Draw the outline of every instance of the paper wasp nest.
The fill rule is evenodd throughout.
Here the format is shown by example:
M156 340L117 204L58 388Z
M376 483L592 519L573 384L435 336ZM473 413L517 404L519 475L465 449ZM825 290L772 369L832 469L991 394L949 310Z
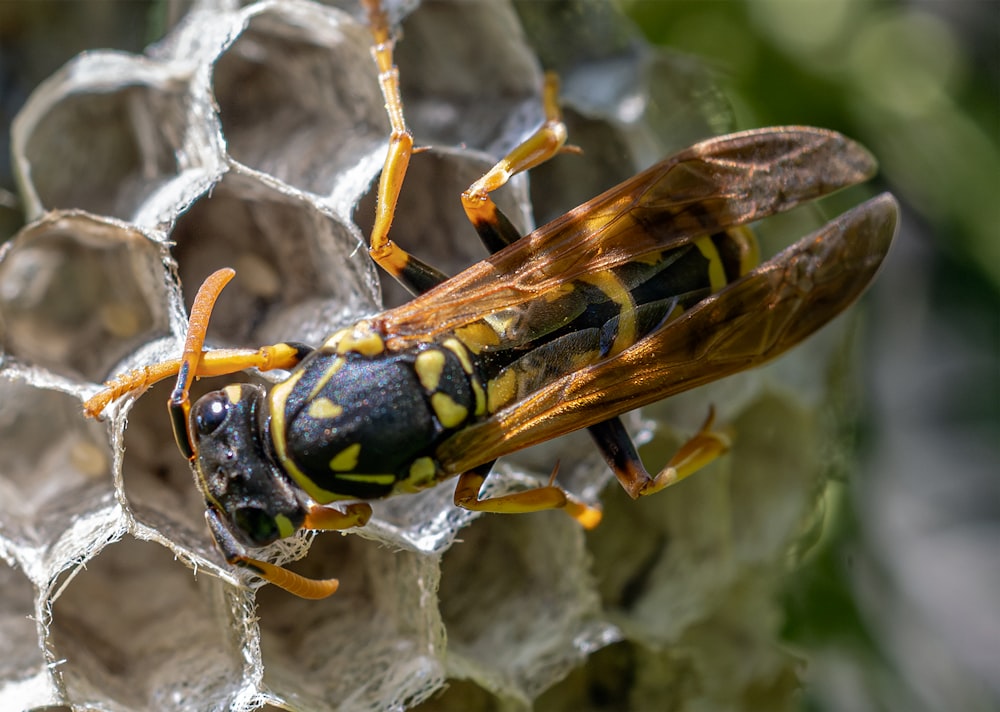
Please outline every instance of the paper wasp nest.
M380 308L379 277L364 248L389 130L369 51L370 37L353 2L341 10L302 0L271 0L242 7L199 5L142 57L98 50L78 57L37 90L16 120L11 144L30 223L0 251L0 590L0 708L23 709L63 705L86 710L248 710L266 706L290 710L685 709L780 709L792 705L796 662L778 647L779 610L774 600L790 551L810 522L822 489L818 411L830 350L830 330L775 366L662 404L632 418L650 463L664 463L680 432L694 431L712 403L739 435L733 454L684 484L640 503L629 502L584 436L567 438L505 460L490 480L500 490L546 478L557 460L565 486L605 505L604 524L587 535L564 513L481 517L452 506L452 484L376 505L374 522L355 533L318 535L297 570L342 579L341 591L323 602L306 602L270 588L252 591L214 550L203 520L203 504L172 438L164 406L170 382L110 411L105 423L84 419L80 402L115 372L180 354L187 306L205 275L226 264L238 272L219 304L209 336L212 345L256 345L287 339L316 343L337 327ZM400 244L453 273L483 254L457 202L459 193L540 120L541 62L560 71L571 139L584 153L559 157L527 179L517 178L496 200L521 227L551 219L671 151L718 130L697 117L723 116L697 63L653 53L604 3L435 3L405 8L398 53L407 115L418 145L435 147L415 156L392 233ZM308 537L283 546L287 559L305 554Z

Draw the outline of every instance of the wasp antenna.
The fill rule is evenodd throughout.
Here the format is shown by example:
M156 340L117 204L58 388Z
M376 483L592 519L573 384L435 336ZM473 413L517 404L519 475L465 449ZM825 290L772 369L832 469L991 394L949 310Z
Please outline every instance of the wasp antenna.
M235 275L235 271L230 268L223 268L211 274L199 288L190 312L188 329L176 385L168 401L168 410L170 414L175 439L179 449L188 460L194 460L197 451L189 430L188 419L190 408L189 390L193 380L197 375L209 321L213 308L222 290Z

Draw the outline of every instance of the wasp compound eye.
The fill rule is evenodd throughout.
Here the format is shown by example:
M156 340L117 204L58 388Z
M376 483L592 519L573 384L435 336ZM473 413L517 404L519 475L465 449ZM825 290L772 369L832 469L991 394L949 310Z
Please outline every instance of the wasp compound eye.
M226 395L221 391L206 395L197 402L193 408L193 422L199 435L209 435L217 430L228 418L230 402Z

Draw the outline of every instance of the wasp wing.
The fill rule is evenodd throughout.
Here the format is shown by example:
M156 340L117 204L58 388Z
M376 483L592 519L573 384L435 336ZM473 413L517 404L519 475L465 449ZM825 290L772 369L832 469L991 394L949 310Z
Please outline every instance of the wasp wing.
M701 142L665 160L537 230L430 291L378 317L391 348L403 348L411 341L425 341L507 310L512 313L529 302L541 303L563 294L568 283L686 244L697 238L758 220L871 177L877 165L866 149L836 132L808 127L776 127L733 134Z
M436 451L440 462L451 472L461 472L516 450L604 421L608 418L766 362L808 337L851 304L867 288L887 253L897 227L898 205L892 195L884 194L853 209L793 245L675 319L670 320L620 354L550 382L523 399L510 404L482 422L457 432Z

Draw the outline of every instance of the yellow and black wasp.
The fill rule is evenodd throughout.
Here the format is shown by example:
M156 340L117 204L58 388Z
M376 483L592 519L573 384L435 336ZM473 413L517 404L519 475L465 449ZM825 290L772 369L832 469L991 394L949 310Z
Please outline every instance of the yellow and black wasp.
M491 256L450 279L387 239L413 143L405 124L388 23L377 0L366 0L377 66L392 129L369 250L374 260L415 295L413 301L338 330L316 349L286 342L252 350L202 350L210 312L233 270L221 270L208 278L194 299L183 356L124 375L88 401L85 410L95 417L115 398L177 375L169 407L179 448L191 461L206 499L209 529L226 559L301 597L322 598L337 590L337 580L311 580L249 555L247 548L262 547L301 529L344 529L365 524L372 512L367 501L420 490L457 476L456 505L478 511L513 513L563 508L587 527L598 523L599 511L571 497L554 483L497 497L480 498L480 489L497 457L585 427L626 491L634 498L653 493L687 476L726 450L729 441L708 421L655 476L647 473L618 415L767 361L806 338L851 304L874 278L894 236L899 207L889 194L870 199L757 267L757 246L746 224L872 177L876 162L865 149L835 132L805 127L770 128L714 138L690 147L521 238L488 195L509 179L566 149L554 76L546 79L546 123L462 195L465 210ZM189 388L194 378L230 374L247 368L291 370L289 377L267 391L253 384L230 385L189 404Z

